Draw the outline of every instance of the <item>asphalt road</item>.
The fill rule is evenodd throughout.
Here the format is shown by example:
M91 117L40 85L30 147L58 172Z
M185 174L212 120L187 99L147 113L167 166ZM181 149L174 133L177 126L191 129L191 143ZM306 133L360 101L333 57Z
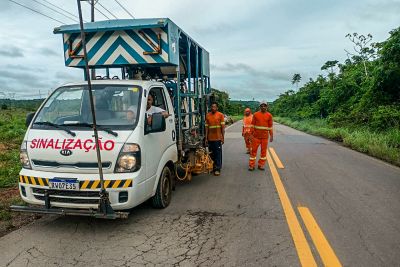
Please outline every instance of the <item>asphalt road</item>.
M305 134L281 125L276 125L275 140L271 145L285 167L274 170L279 164L271 160L265 171L247 172L248 155L244 151L240 125L236 124L227 130L222 176L205 175L196 176L190 183L180 184L174 193L171 205L166 210L154 210L147 203L134 209L128 220L107 221L76 217L48 217L0 238L0 266L140 266L144 265L211 266L311 266L315 263L320 266L400 266L400 169L323 139Z

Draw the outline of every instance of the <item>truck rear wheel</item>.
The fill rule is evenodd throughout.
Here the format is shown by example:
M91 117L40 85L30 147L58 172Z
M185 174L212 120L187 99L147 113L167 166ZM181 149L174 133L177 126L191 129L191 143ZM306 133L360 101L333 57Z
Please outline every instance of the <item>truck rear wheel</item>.
M171 171L166 165L162 171L158 184L156 192L152 199L152 204L154 208L158 208L160 209L165 208L170 204L172 192L172 179L173 179Z

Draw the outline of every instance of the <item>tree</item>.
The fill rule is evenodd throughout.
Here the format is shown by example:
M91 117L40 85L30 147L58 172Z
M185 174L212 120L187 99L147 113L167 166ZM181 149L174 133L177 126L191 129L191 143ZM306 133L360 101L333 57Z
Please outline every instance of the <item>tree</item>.
M229 107L229 94L226 92L218 90L219 89L212 88L211 92L214 97L214 101L216 101L218 105L219 109L220 112L225 113Z
M367 62L371 59L375 59L377 57L376 50L376 44L372 43L371 45L369 44L372 40L372 36L373 35L369 34L366 36L355 33L351 34L349 33L345 36L354 44L353 48L356 53L356 54L350 52L345 49L346 53L356 59L358 59L357 58L361 60L363 64L366 77L368 77L368 73L366 63Z
M325 62L325 63L321 68L321 70L325 70L332 74L336 73L335 72L335 68L339 62L336 60L332 60L334 61L329 61Z
M328 72L328 76L333 90L335 88L334 84L335 72L336 67L339 62L336 60L332 60L334 61L329 61L325 62L325 63L321 68L321 70L324 70Z
M301 76L299 73L295 73L292 78L292 84L296 84L296 88L298 88L298 85L301 80L302 77Z

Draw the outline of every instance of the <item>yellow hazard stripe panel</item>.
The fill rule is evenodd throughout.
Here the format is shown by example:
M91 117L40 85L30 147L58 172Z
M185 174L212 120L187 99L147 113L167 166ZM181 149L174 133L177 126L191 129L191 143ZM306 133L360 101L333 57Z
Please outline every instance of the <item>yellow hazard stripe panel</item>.
M47 178L43 178L30 176L26 176L20 175L19 180L20 183L26 184L37 185L44 186L48 186L48 180Z
M107 188L111 188L115 189L120 188L125 188L132 187L133 180L132 179L129 179L125 180L105 180L104 183L104 187ZM100 189L101 187L101 185L100 180L91 181L87 180L85 181L80 181L80 189Z
M49 178L43 178L30 176L26 176L20 175L19 180L20 183L25 184L36 185L45 186L45 187L49 186ZM132 187L133 181L133 179L124 179L122 180L105 180L104 183L105 188L115 188L113 189L122 188L127 188ZM84 181L80 181L80 189L100 189L101 187L100 180L82 180Z

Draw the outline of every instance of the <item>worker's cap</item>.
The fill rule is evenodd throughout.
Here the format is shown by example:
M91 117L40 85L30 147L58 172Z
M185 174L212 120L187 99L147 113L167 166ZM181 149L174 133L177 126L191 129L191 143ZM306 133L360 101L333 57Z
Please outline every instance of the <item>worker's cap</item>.
M251 112L250 108L246 108L245 111L246 112Z
M136 107L134 106L130 106L127 110L127 111L131 111L131 112L135 113L136 109Z
M260 102L260 106L264 105L268 106L268 102L264 100L263 100Z

